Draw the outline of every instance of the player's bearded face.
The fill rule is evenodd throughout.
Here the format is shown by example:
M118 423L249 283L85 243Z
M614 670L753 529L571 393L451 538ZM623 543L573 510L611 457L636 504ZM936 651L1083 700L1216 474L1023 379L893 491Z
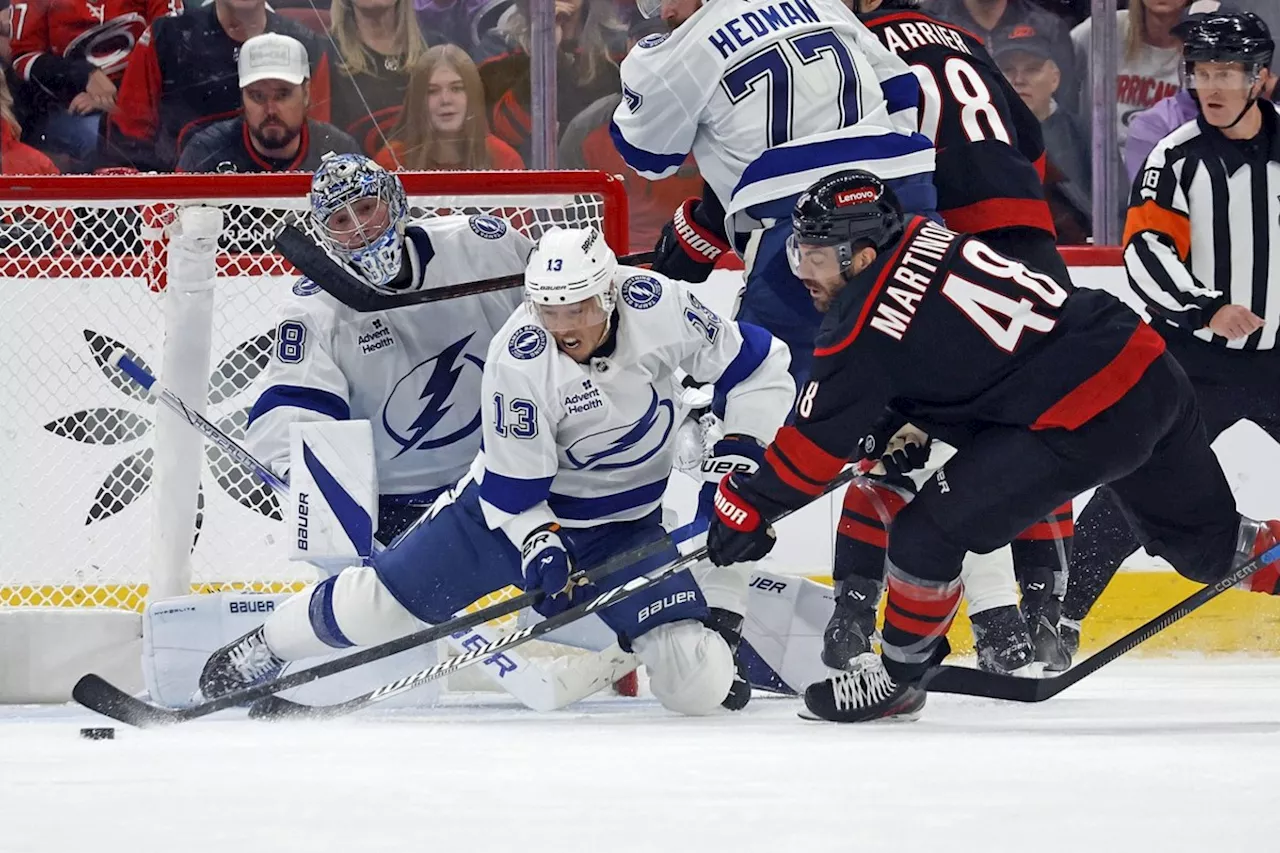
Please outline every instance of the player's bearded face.
M593 297L586 300L566 305L534 305L535 310L543 327L555 338L558 348L579 363L585 363L602 341L607 330L608 319L599 298Z
M380 198L369 196L345 205L334 212L325 223L329 238L340 247L350 250L360 249L379 237L390 225L390 211L386 202Z
M804 284L817 310L825 312L846 282L837 246L807 244L797 241L793 236L788 242L787 249L788 259L793 272Z

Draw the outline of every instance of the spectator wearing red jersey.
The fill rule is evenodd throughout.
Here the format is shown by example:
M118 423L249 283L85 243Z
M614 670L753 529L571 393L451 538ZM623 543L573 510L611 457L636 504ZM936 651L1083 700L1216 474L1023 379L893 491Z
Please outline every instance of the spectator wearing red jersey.
M31 146L20 142L23 130L15 115L14 106L14 99L4 75L0 73L0 173L12 175L44 175L59 174L59 170L48 156Z
M326 153L360 153L359 147L350 136L329 124L307 118L310 89L308 56L302 44L289 36L267 33L248 39L241 49L238 62L243 109L241 116L211 124L194 134L181 153L177 167L182 172L234 172L315 171Z
M359 141L367 155L372 156L386 144L387 136L399 121L409 80L410 69L422 63L428 47L415 19L413 0L332 0L330 8L332 35L339 59L333 74L332 123Z
M285 34L303 43L310 59L310 117L323 122L330 118L330 69L326 43L307 27L266 9L265 0L217 0L209 5L191 9L183 16L157 19L142 36L127 65L117 97L117 110L112 114L103 158L109 163L163 171L172 170L183 145L195 131L209 123L234 116L241 106L236 57L244 41L265 32Z
M524 162L513 148L489 132L484 112L484 95L476 65L461 48L450 44L429 48L423 65L411 74L403 115L388 145L377 154L374 160L387 169L445 170L524 169Z
M77 170L93 168L102 115L114 109L118 84L133 47L149 23L159 17L182 14L182 0L103 0L102 4L81 0L29 0L13 4L10 23L13 66L21 81L18 96L23 99L26 113L33 117L26 138L53 155L68 159L68 167Z
M574 118L564 130L559 144L557 167L565 169L591 169L622 176L629 203L630 246L650 246L655 244L674 210L687 198L702 195L702 180L691 154L675 174L657 181L647 180L628 167L617 151L609 131L609 123L623 95L619 92L599 99ZM628 50L646 35L664 33L668 30L662 19L637 17L630 28Z

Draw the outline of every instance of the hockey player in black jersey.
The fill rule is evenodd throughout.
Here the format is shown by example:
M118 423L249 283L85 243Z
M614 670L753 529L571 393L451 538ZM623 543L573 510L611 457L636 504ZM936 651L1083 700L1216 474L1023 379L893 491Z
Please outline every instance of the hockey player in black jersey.
M854 11L884 45L911 66L921 85L920 130L936 144L938 167L933 176L941 216L950 230L979 235L989 246L1067 285L1071 280L1058 252L1052 216L1044 195L1045 148L1039 122L1009 84L976 35L922 11L913 0L852 0ZM1065 669L1071 658L1057 633L1072 544L1072 509L1070 500L1019 534L1011 544L1012 568L1021 592L1021 607L1012 594L1009 563L998 554L966 560L964 580L980 668L1002 672L1018 672L1034 661L1051 670ZM885 527L927 471L911 474L889 460L887 477L875 486L864 482L847 490L839 523L833 571L836 604L824 638L824 663L842 669L854 654L868 650L883 582ZM943 459L930 456L930 438L899 418L885 418L866 438L872 445L920 448L917 458L935 468Z
M1191 385L1157 333L1114 297L1102 291L1071 288L993 250L980 240L904 214L889 190L874 175L856 170L837 173L815 184L797 201L789 250L792 265L825 318L816 344L813 374L797 398L795 423L779 431L754 476L726 476L718 490L708 540L709 558L718 565L762 559L775 543L772 519L813 499L854 454L857 441L888 407L957 447L957 453L895 518L887 543L888 595L881 656L862 654L851 671L808 687L804 696L809 713L823 719L850 722L917 713L926 700L918 679L949 652L945 637L959 604L961 559L967 552L988 553L1074 495L1107 482L1132 516L1147 548L1192 580L1210 584L1280 540L1280 521L1259 522L1241 516L1210 446Z

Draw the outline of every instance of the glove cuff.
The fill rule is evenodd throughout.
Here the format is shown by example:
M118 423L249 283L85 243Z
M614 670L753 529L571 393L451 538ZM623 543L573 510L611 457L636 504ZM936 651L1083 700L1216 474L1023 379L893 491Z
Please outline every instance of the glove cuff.
M688 198L676 210L672 220L673 231L684 252L697 262L714 265L720 256L731 247L717 234L696 221L696 205L701 204L697 198Z
M732 483L732 476L726 476L721 482L716 491L713 500L717 514L722 522L729 528L738 532L750 532L759 528L763 520L758 510L738 494Z

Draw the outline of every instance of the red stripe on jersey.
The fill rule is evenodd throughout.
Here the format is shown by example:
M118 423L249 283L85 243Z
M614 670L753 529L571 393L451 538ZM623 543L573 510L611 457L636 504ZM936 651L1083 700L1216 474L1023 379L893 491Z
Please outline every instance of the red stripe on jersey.
M945 619L954 616L963 588L959 581L943 585L918 585L904 579L891 571L888 576L888 588L891 602L903 612L926 618Z
M41 56L46 54L42 51L38 51L25 54L14 60L13 67L18 76L25 82L30 82L30 78L31 70L36 60Z
M844 511L851 512L870 518L876 518L887 524L891 522L906 504L906 499L896 491L872 482L854 482L847 488L843 504ZM889 517L885 519L882 513L887 513Z
M1165 340L1146 323L1140 323L1120 352L1105 366L1066 395L1038 417L1030 428L1034 430L1056 428L1074 430L1117 402L1138 382L1152 362L1165 351Z
M794 471L793 466L770 446L764 454L764 461L785 485L808 496L816 496L821 492L822 487L800 476Z
M1073 520L1061 521L1055 520L1038 522L1032 525L1017 536L1017 540L1053 540L1074 536Z
M1046 152L1043 152L1034 160L1033 165L1042 183L1045 181L1047 166L1047 156Z
M882 528L877 528L852 518L842 517L837 529L838 535L882 549L887 548L888 540L888 532Z
M885 624L907 633L927 638L944 636L949 630L952 620L948 619L944 622L937 622L920 620L899 611L891 605L887 605L885 611Z
M791 468L795 475L808 482L808 488L812 494L817 494L844 467L846 460L828 453L793 426L787 426L779 430L770 449L777 451L771 455L785 466Z
M914 216L908 224L892 256L882 269L875 283L865 301L857 320L849 334L841 341L831 347L815 347L814 357L823 357L837 353L846 348L856 339L889 275L894 269L899 258L907 245L926 221L924 217Z
M1052 215L1046 201L1037 199L994 198L980 201L966 206L940 211L949 229L963 233L976 234L991 230L1008 227L1034 227L1057 237Z

